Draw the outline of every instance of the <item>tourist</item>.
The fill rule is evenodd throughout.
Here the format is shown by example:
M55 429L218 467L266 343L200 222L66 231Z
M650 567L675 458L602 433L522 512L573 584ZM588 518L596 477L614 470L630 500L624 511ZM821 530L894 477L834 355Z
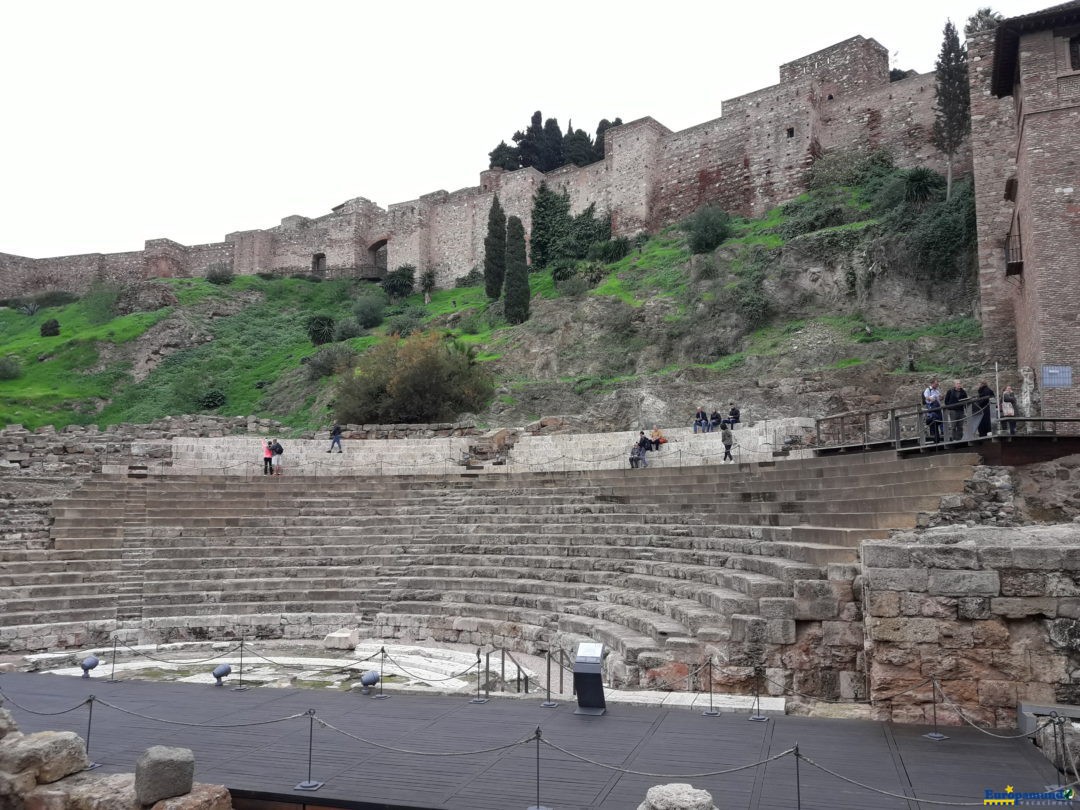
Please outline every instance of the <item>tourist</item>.
M931 402L940 402L941 395L939 389L939 382L937 378L933 378L923 393L923 406L929 408Z
M275 438L271 444L273 475L280 476L282 472L281 456L283 453L283 447Z
M700 406L694 416L693 431L696 435L700 426L702 432L710 432L710 422L709 417L703 406Z
M629 460L631 468L636 469L640 467L644 458L644 453L638 445L639 444L635 443L631 446Z
M711 432L723 427L723 419L720 414L718 409L715 409L710 416L710 432Z
M342 434L342 429L339 423L335 423L331 431L331 443L330 447L327 451L327 453L331 453L336 445L339 454L342 452L341 438Z
M662 445L668 442L666 438L657 424L655 424L651 432L650 438L652 446L651 450L658 451Z
M981 382L977 392L976 411L979 415L979 420L977 424L978 437L984 437L989 435L992 429L991 425L990 404L995 397L995 393L989 386L986 380Z
M731 451L733 443L733 435L730 426L723 426L721 433L721 440L724 446L724 455L722 461L734 460Z
M730 409L726 421L728 426L732 428L741 421L741 415L740 410L734 403L730 403Z
M273 473L273 461L272 440L267 438L264 442L263 451L263 475L269 475Z
M1007 429L1010 435L1015 435L1016 431L1016 420L1009 418L1017 416L1017 401L1011 385L1007 385L1004 390L1001 398L999 419L1003 430Z
M942 440L942 408L940 399L935 397L927 401L925 421L928 427L930 440L934 443L940 443Z
M964 434L965 406L968 396L960 380L955 380L952 388L944 396L945 416L948 427L947 433L950 441L958 441L962 439Z

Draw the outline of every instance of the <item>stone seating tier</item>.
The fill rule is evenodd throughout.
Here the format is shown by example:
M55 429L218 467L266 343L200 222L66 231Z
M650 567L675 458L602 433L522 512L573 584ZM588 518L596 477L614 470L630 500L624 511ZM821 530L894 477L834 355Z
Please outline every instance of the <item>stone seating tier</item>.
M1 550L0 598L5 604L0 650L117 626L145 639L233 636L238 624L289 638L374 620L368 632L493 643L534 651L588 636L611 646L633 674L634 659L648 650L694 662L709 645L725 642L758 613L760 600L791 600L795 583L823 578L825 564L853 562L858 541L914 524L916 511L933 511L941 494L959 490L970 473L971 457L907 459L860 457L719 466L524 474L324 477L156 476L132 482L123 476L97 476L54 508L53 549ZM771 643L794 642L794 621L766 620ZM123 611L110 599L123 597Z

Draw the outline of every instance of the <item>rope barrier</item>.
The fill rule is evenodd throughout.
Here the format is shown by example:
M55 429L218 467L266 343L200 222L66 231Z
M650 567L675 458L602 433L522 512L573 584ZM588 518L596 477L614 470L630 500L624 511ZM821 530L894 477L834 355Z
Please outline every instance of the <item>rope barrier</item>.
M470 756L496 752L508 749L531 742L537 738L535 733L526 738L508 744L470 751L458 752L435 752L404 749L386 745L352 734L316 717L315 722L324 727L334 731L356 741L381 749L397 753L425 756L444 757Z
M96 702L127 715L137 717L141 719L168 724L188 727L217 729L240 728L270 725L308 716L303 712L283 717L262 721L257 721L229 724L196 723L156 717L147 715L112 704L100 698L96 698Z
M392 656L387 653L385 659L389 661L404 674L410 677L427 682L436 682L456 679L467 674L477 667L479 663L474 663L461 673L440 678L430 678L413 673L404 668L401 664L397 663Z
M89 698L84 700L72 707L61 711L40 711L34 710L20 704L0 689L0 698L10 703L21 710L33 715L46 716L56 716L69 713L85 705L90 702Z
M253 656L273 665L285 669L312 670L318 672L326 670L334 670L343 671L352 667L358 664L367 662L377 657L380 653L380 650L367 657L354 660L344 665L332 665L324 667L314 667L313 665L297 664L288 664L274 660L253 650L250 645L245 645L245 650Z
M173 660L165 659L156 657L132 647L125 642L120 641L121 644L137 656L143 657L161 663L176 665L192 665L203 664L231 654L239 649L240 645L238 644L231 649L224 651L209 658L189 661Z
M656 778L671 779L681 779L700 778L724 775L760 766L795 753L795 748L791 748L763 760L731 768L708 772L685 774L671 774L647 772L624 768L599 762L569 751L544 738L540 738L540 742L574 759L609 770L626 774Z
M944 703L951 707L963 721L978 731L988 736L1000 739L1019 739L1027 737L1032 737L1044 728L1054 723L1053 718L1047 721L1030 732L1011 735L1005 735L993 733L979 726L966 716L962 709L953 701L951 700L941 687L939 683L935 681L936 690L941 694Z

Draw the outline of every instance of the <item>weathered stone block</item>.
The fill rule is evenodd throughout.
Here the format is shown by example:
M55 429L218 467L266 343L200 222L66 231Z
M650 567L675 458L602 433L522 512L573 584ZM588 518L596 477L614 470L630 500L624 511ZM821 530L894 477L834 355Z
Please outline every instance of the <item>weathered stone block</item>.
M1073 651L1080 651L1080 620L1061 618L1050 621L1050 640L1056 646Z
M861 557L864 568L907 568L911 566L910 547L897 545L889 542L883 541L879 542L864 542L861 547Z
M772 644L793 644L796 640L796 622L792 619L768 619L766 621L765 642Z
M962 620L984 620L989 618L991 614L990 607L990 597L962 597L957 600L957 617Z
M998 571L966 571L934 569L929 572L928 590L932 594L938 595L961 596L977 595L984 596L999 596L1001 586Z
M0 740L11 734L18 732L19 728L15 720L7 709L0 708Z
M1033 615L1041 615L1053 619L1057 614L1057 600L1049 597L1035 598L998 597L991 599L991 613L1006 618L1018 619Z
M766 620L756 616L735 614L731 616L731 632L730 637L733 642L752 643L763 643L766 639Z
M922 616L930 618L953 619L957 618L957 599L949 597L932 596L922 593L901 593L899 608L901 615L910 616Z
M1057 610L1058 616L1073 619L1080 619L1080 598L1075 598L1070 597L1057 599Z
M359 632L355 629L342 629L330 633L326 635L323 641L324 648L329 649L340 649L351 650L355 648L359 642Z
M161 800L188 794L192 789L195 765L193 751L185 748L161 746L151 746L137 760L135 774L135 791L140 804L149 805Z
M10 735L0 747L0 770L9 773L28 771L34 773L37 783L51 783L68 775L85 769L88 764L83 740L73 732L45 731L23 736Z
M233 806L229 792L223 785L200 785L194 786L191 792L184 796L163 800L155 805L152 810L230 810Z
M911 552L911 560L914 565L930 568L947 569L977 569L979 565L975 547L956 545L927 545L912 547Z
M866 677L862 672L846 671L841 671L839 677L840 695L842 699L851 700L865 700L867 695L866 682Z
M1009 631L1007 626L1001 619L992 618L984 621L975 621L972 626L974 642L980 646L998 647L1007 643L1009 639Z
M794 584L795 610L795 618L801 620L810 620L831 619L837 617L842 601L850 601L850 585L844 588L842 583L835 583L819 580L797 580ZM844 600L838 591L845 590L849 598Z
M921 568L868 568L863 570L870 588L876 590L926 592L928 583L928 570Z
M716 806L713 802L711 795L706 791L693 788L691 784L681 783L673 783L665 785L658 785L650 788L646 795L645 801L638 805L637 810L716 810Z
M939 635L939 623L935 620L927 618L909 618L905 617L891 618L872 618L867 621L871 637L877 641L905 642L918 643L933 643L938 641Z
M794 599L790 597L763 597L759 599L758 608L758 612L763 618L770 619L795 619L796 603Z
M864 639L864 633L862 623L831 621L822 621L822 643L826 646L862 647Z
M894 617L899 615L899 600L900 594L895 591L884 591L874 590L869 593L869 597L867 601L867 610L869 615L880 617Z

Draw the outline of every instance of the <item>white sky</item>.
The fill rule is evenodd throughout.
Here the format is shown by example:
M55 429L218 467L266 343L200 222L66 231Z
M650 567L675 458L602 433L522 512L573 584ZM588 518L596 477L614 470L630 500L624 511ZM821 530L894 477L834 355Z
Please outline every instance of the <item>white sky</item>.
M893 67L932 71L947 17L960 29L981 0L845 0L745 2L726 0L546 0L534 3L480 0L369 2L334 0L135 0L7 0L0 8L0 251L34 257L141 249L145 238L167 237L186 244L220 241L230 231L274 226L286 215L320 216L350 197L364 196L384 207L433 191L477 185L491 148L526 125L533 110L593 133L600 118L651 116L675 131L716 117L722 100L776 83L779 65L858 34L876 39L891 51ZM1008 17L1043 9L1055 0L1004 0L993 7Z

